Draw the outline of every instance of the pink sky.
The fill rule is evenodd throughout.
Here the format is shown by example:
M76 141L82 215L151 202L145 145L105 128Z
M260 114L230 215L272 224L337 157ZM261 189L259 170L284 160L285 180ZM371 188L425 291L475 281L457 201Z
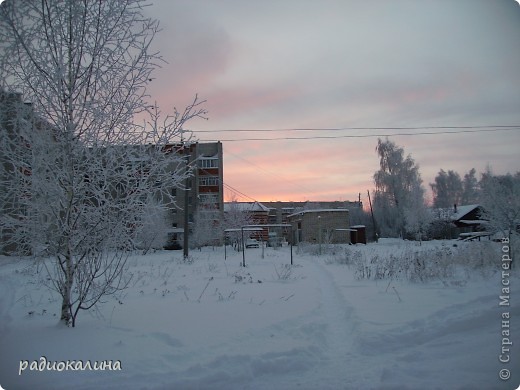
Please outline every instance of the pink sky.
M199 140L223 140L225 183L246 195L242 200L355 200L360 192L365 202L367 189L373 189L372 176L379 166L375 148L378 137L263 141L239 141L243 139L416 133L421 130L377 130L372 128L406 127L519 125L508 131L390 137L417 161L426 189L440 169L457 171L462 175L474 167L481 173L489 163L496 173L520 171L519 147L520 143L520 6L513 0L419 0L409 1L355 0L295 1L172 0L158 1L146 11L160 20L163 30L154 43L168 62L156 74L149 91L164 112L188 104L196 93L207 102L209 121L198 120L188 124ZM221 130L296 129L320 128L316 131L226 132ZM326 129L361 127L365 130L326 131ZM424 129L438 133L442 129Z

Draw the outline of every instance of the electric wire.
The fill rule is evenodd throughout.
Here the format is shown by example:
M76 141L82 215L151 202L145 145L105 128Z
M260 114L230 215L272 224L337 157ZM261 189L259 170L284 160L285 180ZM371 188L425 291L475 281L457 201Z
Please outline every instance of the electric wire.
M199 133L210 133L233 132L296 132L303 131L301 132L314 131L339 131L362 130L420 130L435 129L444 130L453 129L457 130L478 129L490 129L496 131L501 131L501 129L516 129L520 128L520 125L474 125L470 126L422 126L400 127L333 127L329 128L325 127L309 128L278 128L266 129L268 128L260 129L224 129L202 130L190 130Z
M263 133L290 132L322 132L329 131L331 132L365 130L405 130L409 131L416 130L442 130L438 131L401 132L370 134L317 135L296 137L291 136L263 138L248 138L208 140L203 140L207 142L234 142L257 141L307 140L326 139L357 138L368 138L402 136L435 135L443 135L473 133L492 132L509 131L520 130L520 125L490 125L488 126L481 125L477 126L425 126L403 127L350 127L328 128L300 128L246 129L229 129L207 130L191 130L195 133ZM226 183L222 183L224 187L245 198L255 201L257 200L245 194L239 190ZM235 157L241 159L250 164L260 169L265 173L287 182L287 180L280 177L239 156L231 154ZM296 186L296 182L291 184Z
M473 128L465 130L461 128L451 131L447 130L441 131L424 131L412 133L403 133L405 132L391 133L363 134L326 135L319 135L299 137L289 136L254 138L237 138L203 139L207 142L234 142L257 141L270 141L299 140L337 139L356 138L373 138L403 136L436 135L462 134L469 133L497 132L502 131L509 131L520 130L520 126L516 127L505 127L489 129L477 129ZM308 131L302 129L284 130L280 129L276 130L260 129L250 129L249 132L258 131L276 131L280 132L287 131ZM331 129L313 129L313 131L336 131ZM204 132L202 131L194 131L195 132ZM213 131L205 131L208 132L215 132Z
M257 201L257 200L247 195L235 188L228 184L224 182L223 181L223 186L232 191L240 195L245 198L249 199L255 202Z

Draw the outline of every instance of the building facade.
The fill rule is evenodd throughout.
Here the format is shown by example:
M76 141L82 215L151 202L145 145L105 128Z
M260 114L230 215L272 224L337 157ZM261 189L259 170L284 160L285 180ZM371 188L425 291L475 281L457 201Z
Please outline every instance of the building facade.
M307 201L303 202L283 201L275 201L273 202L262 202L263 205L269 209L269 223L274 224L283 224L288 223L288 217L291 215L303 210L322 209L346 209L351 210L356 209L363 210L363 205L361 201Z
M31 243L17 238L17 227L23 224L31 212L28 206L29 200L32 196L31 178L33 171L34 152L29 138L31 134L38 132L42 135L48 134L49 145L53 145L53 133L51 125L38 117L35 113L31 104L23 102L21 93L6 92L0 89L0 223L0 254L9 254L14 252L25 253L31 253Z
M300 242L305 242L315 244L325 244L350 243L350 232L349 209L314 209L312 210L305 210L292 214L287 217L288 221L292 226L293 236L293 244L297 244Z
M260 234L256 233L251 236L268 242L273 241L292 242L295 246L300 242L321 243L351 243L352 232L359 230L350 226L350 208L362 210L362 203L346 201L312 202L233 202L225 203L225 211L239 210L250 216L248 224L263 225L269 225ZM360 235L359 242L366 243L366 239ZM293 228L277 226L289 224ZM355 242L358 242L356 234Z
M183 149L178 148L176 152L184 157L186 166L192 168L192 175L184 184L186 189L172 189L176 199L175 204L169 204L171 227L170 241L183 245L184 228L186 224L190 233L205 237L198 237L199 244L221 243L222 237L219 225L223 218L224 213L223 190L223 151L221 142L205 143L196 142Z

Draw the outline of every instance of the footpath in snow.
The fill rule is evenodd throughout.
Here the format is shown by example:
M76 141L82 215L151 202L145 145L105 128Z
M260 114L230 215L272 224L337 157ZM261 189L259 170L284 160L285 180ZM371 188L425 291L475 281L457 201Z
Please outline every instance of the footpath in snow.
M59 296L44 286L47 275L29 259L0 258L0 385L5 389L145 389L516 389L520 383L520 334L519 277L511 277L509 338L513 343L508 354L511 360L506 364L499 361L503 340L501 315L507 309L499 305L502 283L499 270L468 270L449 279L414 282L395 278L380 280L359 279L354 266L342 264L345 248L339 247L319 257L295 251L294 266L289 267L289 248L266 248L262 257L262 248L247 249L247 267L241 267L242 254L228 249L225 261L223 247L192 252L192 263L183 263L181 253L173 251L158 252L145 256L133 255L128 263L133 283L121 296L111 297L96 311L81 313L76 328L58 327ZM40 362L42 357L52 362L113 360L121 362L121 370L41 371L26 369L20 374L20 361ZM356 251L370 251L384 257L396 252L396 243L356 247ZM505 382L498 377L503 368L510 369L511 378Z

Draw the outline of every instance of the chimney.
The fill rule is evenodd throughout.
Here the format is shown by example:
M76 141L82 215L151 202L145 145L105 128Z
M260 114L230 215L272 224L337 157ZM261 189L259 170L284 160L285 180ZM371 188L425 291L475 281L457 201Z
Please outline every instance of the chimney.
M457 204L454 204L454 212L456 215L457 211Z

